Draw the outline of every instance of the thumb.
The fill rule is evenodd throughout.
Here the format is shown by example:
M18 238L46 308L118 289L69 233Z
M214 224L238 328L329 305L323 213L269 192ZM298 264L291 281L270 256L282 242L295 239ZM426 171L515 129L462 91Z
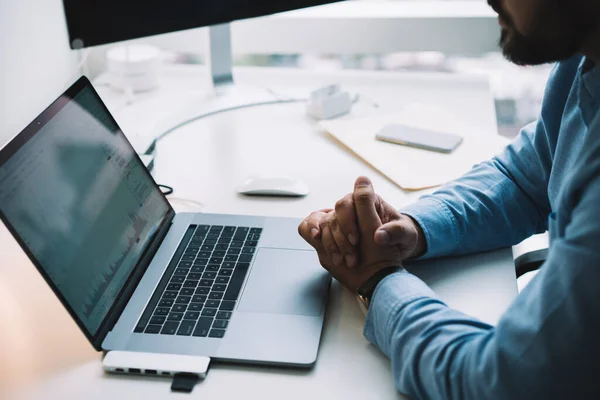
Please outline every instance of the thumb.
M381 221L376 209L375 202L375 193L371 181L366 177L361 176L356 181L353 195L359 227L364 232L370 232L371 235L375 230L381 226Z
M374 239L376 244L381 245L396 245L409 244L415 239L411 236L414 231L411 229L410 222L404 219L390 222L380 227L375 233Z

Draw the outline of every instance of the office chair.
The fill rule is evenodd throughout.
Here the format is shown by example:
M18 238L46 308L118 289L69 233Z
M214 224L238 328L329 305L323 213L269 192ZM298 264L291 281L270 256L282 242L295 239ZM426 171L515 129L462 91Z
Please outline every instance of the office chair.
M548 254L549 239L547 233L543 234L535 235L519 244L513 247L513 256L514 258L517 281L519 288L519 293L534 277L524 275L537 270L541 267L547 258Z
M548 255L549 239L547 231L546 233L533 236L512 247L515 264L517 278L521 277L524 274L533 271L538 270L545 261Z

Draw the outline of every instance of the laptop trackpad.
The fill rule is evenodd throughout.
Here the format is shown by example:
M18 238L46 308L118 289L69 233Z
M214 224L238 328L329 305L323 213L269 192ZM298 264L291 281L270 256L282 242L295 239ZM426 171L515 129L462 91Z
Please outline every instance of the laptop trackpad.
M320 315L329 280L329 275L320 265L316 253L312 251L263 248L258 249L249 279L242 296L238 311L251 312L316 316Z

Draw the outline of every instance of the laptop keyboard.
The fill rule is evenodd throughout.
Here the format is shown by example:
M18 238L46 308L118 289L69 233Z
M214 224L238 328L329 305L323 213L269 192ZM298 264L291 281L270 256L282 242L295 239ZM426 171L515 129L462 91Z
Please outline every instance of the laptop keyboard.
M187 231L133 332L138 333L223 338L259 241L262 229L258 228L226 226L191 225Z

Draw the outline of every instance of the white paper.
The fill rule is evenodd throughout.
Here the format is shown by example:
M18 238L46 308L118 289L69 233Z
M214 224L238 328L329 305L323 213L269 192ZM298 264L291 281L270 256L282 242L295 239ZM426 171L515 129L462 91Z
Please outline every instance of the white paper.
M367 118L321 121L320 126L350 151L404 190L418 190L438 186L462 176L478 163L488 159L502 151L510 141L494 132L482 132L472 125L441 109L420 104L414 104L397 113L373 116ZM375 140L376 133L389 124L400 124L442 132L458 134L465 139L452 153L446 154Z

